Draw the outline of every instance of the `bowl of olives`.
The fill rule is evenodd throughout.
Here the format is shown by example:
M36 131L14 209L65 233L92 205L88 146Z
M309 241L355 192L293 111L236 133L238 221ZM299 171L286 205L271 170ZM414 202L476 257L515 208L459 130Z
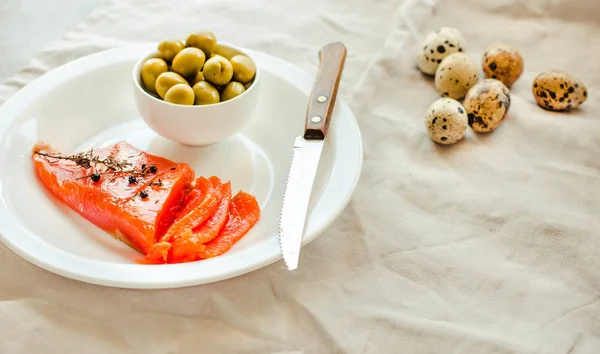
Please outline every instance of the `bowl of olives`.
M217 42L215 35L209 31L191 33L185 41L174 39L161 41L152 52L139 59L133 70L134 96L138 111L147 124L158 134L168 139L185 145L202 146L213 144L236 133L250 121L257 105L260 71L254 60L243 50L233 45Z

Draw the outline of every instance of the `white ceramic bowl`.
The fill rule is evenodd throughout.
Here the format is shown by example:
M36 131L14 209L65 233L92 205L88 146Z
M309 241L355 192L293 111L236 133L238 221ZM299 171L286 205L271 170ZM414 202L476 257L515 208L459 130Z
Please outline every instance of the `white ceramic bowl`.
M198 105L190 106L174 104L164 101L145 91L141 81L141 69L143 64L147 59L160 56L157 50L142 57L133 68L134 96L137 109L142 118L155 132L163 137L181 144L192 146L203 146L210 145L229 137L241 130L251 119L256 108L259 97L260 68L252 57L241 49L231 45L221 43L217 45L216 53L229 59L238 54L246 55L255 63L257 70L253 83L244 93L230 100L210 105Z

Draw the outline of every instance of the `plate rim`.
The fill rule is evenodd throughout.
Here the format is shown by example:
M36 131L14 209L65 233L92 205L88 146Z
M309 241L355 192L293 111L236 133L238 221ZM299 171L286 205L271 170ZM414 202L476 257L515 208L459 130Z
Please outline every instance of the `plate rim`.
M60 253L64 253L68 258L77 256L45 242L42 238L19 226L18 222L11 215L11 210L5 201L0 190L0 219L7 218L8 222L0 224L0 240L10 250L27 261L53 273L82 282L109 287L136 289L163 289L196 286L215 282L236 277L270 265L282 259L277 236L273 238L275 242L267 240L249 250L231 257L231 270L209 276L171 280L162 278L152 281L117 280L84 274L86 270L74 273L67 265L58 266L42 257L36 257L31 251L17 245L7 233L18 233L33 238ZM156 43L145 43L114 48L87 55L66 63L42 75L18 91L0 106L0 116L7 116L0 120L0 150L7 135L8 131L21 112L52 87L88 71L130 60L133 55L142 55ZM352 111L343 99L339 98L336 102L336 110L349 118L349 127L355 135L357 152L354 175L343 198L320 226L311 232L307 229L303 239L302 248L314 240L337 220L351 200L361 176L364 157L362 137L358 123ZM280 67L287 67L288 71L279 69L279 76L289 76L296 73L304 78L303 86L309 85L309 93L315 76L296 65L266 53L240 47L259 61L266 60L275 63ZM279 251L270 254L243 265L244 258L254 258L252 250L259 247L267 250L275 245ZM147 269L154 266L131 264L116 264L117 268L124 266L128 269ZM180 267L183 272L194 262L190 263L163 265L159 267ZM230 258L222 255L220 259ZM94 260L87 260L91 262L102 262ZM206 260L202 262L209 262L215 260ZM307 91L305 86L302 90ZM106 61L100 59L111 59Z

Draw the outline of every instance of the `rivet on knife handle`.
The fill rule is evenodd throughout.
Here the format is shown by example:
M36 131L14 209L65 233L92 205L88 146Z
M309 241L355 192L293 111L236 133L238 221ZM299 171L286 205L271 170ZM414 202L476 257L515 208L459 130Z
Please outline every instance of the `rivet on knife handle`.
M343 69L346 56L346 48L341 42L335 42L327 45L322 48L319 54L320 64L311 95L308 107L304 138L308 140L324 140L327 134L341 76Z

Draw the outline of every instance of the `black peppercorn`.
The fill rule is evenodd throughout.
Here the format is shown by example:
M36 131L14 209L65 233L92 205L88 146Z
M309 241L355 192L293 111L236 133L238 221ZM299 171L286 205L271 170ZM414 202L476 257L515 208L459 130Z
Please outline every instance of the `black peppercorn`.
M150 172L152 173L156 173L158 171L157 167L153 165L153 166L150 167Z
M142 164L141 168L142 170L142 171L146 169L146 164Z
M99 181L101 177L99 173L93 173L90 177L93 182L97 182Z
M148 197L148 193L144 190L140 192L140 196L143 200L144 199Z
M134 184L137 183L137 178L134 176L129 176L128 181L130 184Z

